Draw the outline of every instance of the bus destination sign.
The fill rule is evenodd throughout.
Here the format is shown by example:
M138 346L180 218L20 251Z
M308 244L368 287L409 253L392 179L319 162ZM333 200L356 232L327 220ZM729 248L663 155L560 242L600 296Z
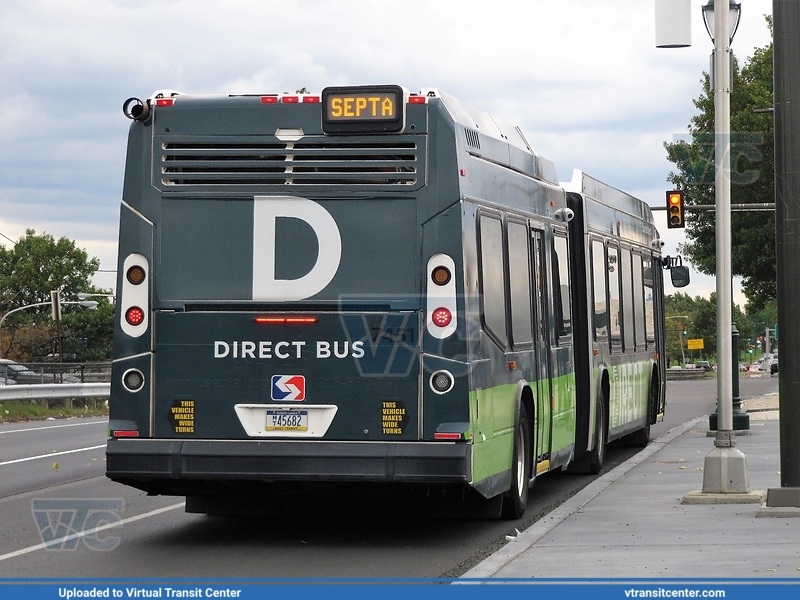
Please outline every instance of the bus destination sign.
M325 88L322 93L323 112L322 119L322 131L327 134L396 133L402 132L405 125L405 103L407 94L401 86L381 86L335 87Z

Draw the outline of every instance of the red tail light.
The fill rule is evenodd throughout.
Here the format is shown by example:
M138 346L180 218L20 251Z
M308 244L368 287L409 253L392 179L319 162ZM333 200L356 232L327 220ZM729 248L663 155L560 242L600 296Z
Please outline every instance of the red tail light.
M125 314L125 318L128 323L135 326L141 324L144 320L145 315L143 310L139 307L135 306L128 309Z
M140 432L133 430L117 430L115 431L111 431L111 437L138 437Z
M452 315L451 311L444 307L440 307L433 311L432 316L432 320L435 325L442 328L447 327L451 323L452 319Z
M293 316L289 317L285 316L263 316L261 317L255 317L254 322L261 324L313 324L319 320L315 317L305 317L299 316L295 317Z

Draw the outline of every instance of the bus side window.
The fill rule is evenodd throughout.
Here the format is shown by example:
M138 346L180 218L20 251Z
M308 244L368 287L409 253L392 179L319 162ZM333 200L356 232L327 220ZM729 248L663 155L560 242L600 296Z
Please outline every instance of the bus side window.
M554 312L556 329L559 342L572 335L571 306L568 247L566 237L556 234L553 238L553 270Z
M508 343L507 336L505 292L506 288L504 263L503 258L503 227L501 219L497 216L486 214L481 214L479 220L480 268L480 288L482 296L483 322L487 331L499 346L505 349Z
M655 326L654 305L654 281L653 260L650 255L643 256L644 301L645 333L648 347L655 347L655 334L656 330Z
M643 279L643 260L640 254L634 252L633 259L633 293L636 345L637 350L646 350L645 325L645 309Z
M595 339L605 339L608 335L608 318L606 290L607 262L605 252L605 246L602 240L592 240L592 247L593 298Z
M622 318L621 309L622 311L620 296L620 266L618 258L618 249L609 245L607 253L607 265L609 300L610 338L612 349L620 350L622 342L622 335L621 322Z
M508 221L507 228L510 301L511 315L511 336L512 344L515 349L522 347L530 347L533 341L532 334L531 300L530 253L529 245L530 235L526 224L514 221Z
M633 287L632 256L630 248L620 248L621 270L621 281L622 285L621 289L622 301L623 323L623 342L624 352L635 351L634 318Z

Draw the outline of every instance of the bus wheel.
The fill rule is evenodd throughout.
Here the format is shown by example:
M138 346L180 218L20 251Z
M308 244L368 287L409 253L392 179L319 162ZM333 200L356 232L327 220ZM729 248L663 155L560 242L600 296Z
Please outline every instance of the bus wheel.
M623 438L623 441L626 445L636 447L645 447L649 444L652 415L656 404L658 391L658 385L654 379L648 396L647 417L647 421L644 427Z
M595 428L595 446L589 453L588 468L589 474L593 475L599 473L603 466L605 452L607 428L606 427L606 405L602 395L598 400Z
M506 492L503 498L502 515L503 519L519 519L524 514L527 504L530 474L530 430L528 424L527 412L524 405L520 405L518 424L515 432L512 469L512 488Z

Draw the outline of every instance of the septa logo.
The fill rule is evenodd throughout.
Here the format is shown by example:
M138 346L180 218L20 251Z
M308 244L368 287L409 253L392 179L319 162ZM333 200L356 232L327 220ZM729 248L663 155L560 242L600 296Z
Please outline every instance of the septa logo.
M273 375L271 380L272 384L271 389L272 400L279 400L300 401L305 400L305 377L300 375Z

